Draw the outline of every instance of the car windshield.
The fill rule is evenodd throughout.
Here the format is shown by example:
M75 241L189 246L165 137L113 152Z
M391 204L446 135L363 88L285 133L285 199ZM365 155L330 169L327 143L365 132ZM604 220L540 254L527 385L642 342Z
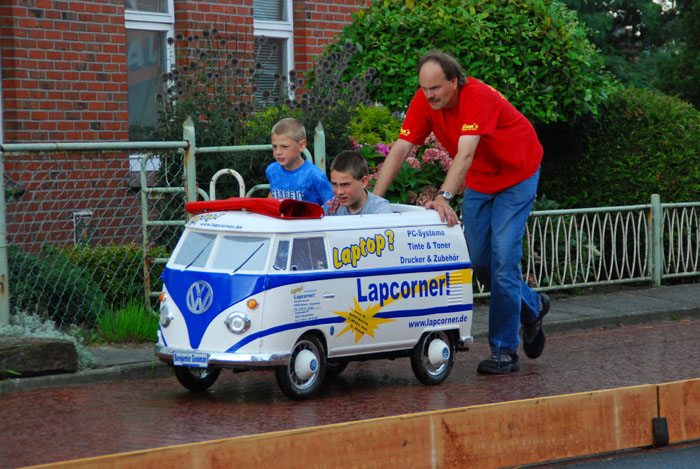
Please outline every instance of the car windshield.
M204 267L213 247L214 241L217 235L213 234L202 233L194 231L190 231L184 239L176 257L174 263L178 265L183 265L187 268L192 266L197 267Z
M212 264L212 268L233 271L241 270L252 271L264 271L271 238L263 237L231 236L224 236L221 241Z

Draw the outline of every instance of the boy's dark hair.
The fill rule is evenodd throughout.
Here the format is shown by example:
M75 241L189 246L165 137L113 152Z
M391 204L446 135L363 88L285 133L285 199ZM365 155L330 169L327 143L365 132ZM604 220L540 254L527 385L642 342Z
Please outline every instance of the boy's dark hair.
M417 65L417 73L420 73L421 69L425 63L432 61L438 64L441 68L447 80L451 80L456 77L458 80L458 86L466 85L466 77L459 63L451 56L441 51L435 49L427 52L421 57Z
M329 171L337 171L351 174L354 179L360 180L364 177L369 175L369 170L368 165L364 157L359 152L352 150L347 150L338 154L333 160Z
M298 120L294 118L284 118L277 122L271 129L271 134L285 136L289 137L298 143L306 139L306 134L304 125Z

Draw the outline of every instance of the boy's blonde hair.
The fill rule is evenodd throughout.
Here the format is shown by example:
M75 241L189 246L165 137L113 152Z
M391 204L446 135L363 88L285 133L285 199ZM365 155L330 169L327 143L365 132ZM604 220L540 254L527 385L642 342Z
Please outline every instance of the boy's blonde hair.
M298 120L294 118L284 118L276 123L271 130L271 134L285 136L290 138L299 143L303 140L306 140L306 134L304 125Z

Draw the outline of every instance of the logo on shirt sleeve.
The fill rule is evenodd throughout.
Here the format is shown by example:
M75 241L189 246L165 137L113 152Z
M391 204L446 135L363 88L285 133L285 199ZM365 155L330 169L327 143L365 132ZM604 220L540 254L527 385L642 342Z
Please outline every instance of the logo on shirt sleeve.
M464 124L462 127L462 132L469 131L477 131L479 127L478 124L474 123L472 124Z
M400 135L403 136L409 136L410 134L410 130L402 127L400 130Z

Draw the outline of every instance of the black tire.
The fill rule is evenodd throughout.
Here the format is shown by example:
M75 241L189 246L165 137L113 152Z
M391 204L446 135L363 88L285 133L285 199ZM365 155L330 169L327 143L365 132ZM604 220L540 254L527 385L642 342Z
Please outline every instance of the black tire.
M346 359L339 358L337 359L328 359L327 364L326 377L334 377L339 375L345 370L349 363Z
M452 334L446 331L432 331L424 334L411 352L411 364L415 377L422 383L428 385L434 385L442 383L449 375L453 366L455 353L455 342ZM442 340L447 346L446 353L450 354L445 362L437 366L433 365L429 359L428 353L430 345L436 339Z
M321 341L314 334L304 334L297 342L294 347L288 365L276 369L276 377L278 384L285 395L291 399L296 400L302 400L310 398L319 392L326 376L327 364L326 351ZM314 354L315 363L311 362L311 367L313 374L305 379L299 376L295 370L296 359L302 351L309 351Z
M196 368L179 366L175 366L174 369L175 375L180 383L189 390L195 392L202 392L209 388L217 379L221 371L221 368L212 367L204 368Z

